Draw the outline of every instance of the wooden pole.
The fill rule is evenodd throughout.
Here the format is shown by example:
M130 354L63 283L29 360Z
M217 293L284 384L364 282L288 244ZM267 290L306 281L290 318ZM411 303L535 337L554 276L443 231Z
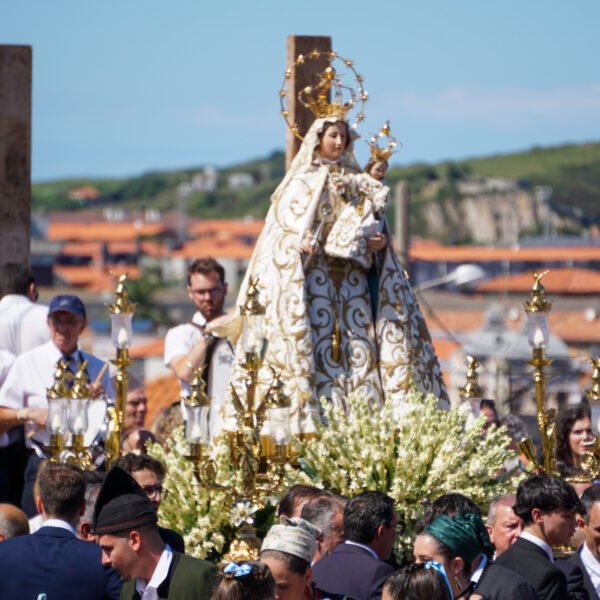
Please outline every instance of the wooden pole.
M0 45L0 265L15 262L29 264L31 215L31 100L32 78L32 46ZM0 282L0 289L4 289L4 282Z
M287 68L291 68L291 77L288 81L288 102L287 107L290 122L298 125L300 135L304 136L310 127L315 118L312 112L304 107L297 99L298 93L305 87L315 83L317 74L322 71L330 64L326 56L308 61L299 69L294 68L296 57L300 54L306 55L315 49L321 52L328 52L332 50L331 37L325 36L288 36L287 45ZM286 136L286 170L290 165L292 160L300 148L301 142L287 127Z
M401 180L396 184L395 191L395 240L398 254L401 262L405 269L409 270L409 248L410 244L409 233L410 190L406 181Z

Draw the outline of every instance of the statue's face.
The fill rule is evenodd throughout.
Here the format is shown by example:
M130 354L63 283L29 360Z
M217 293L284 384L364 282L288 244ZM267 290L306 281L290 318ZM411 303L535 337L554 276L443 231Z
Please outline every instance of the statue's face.
M376 179L381 181L383 179L388 167L388 163L385 161L378 161L373 164L370 170L370 175Z
M320 139L319 150L320 156L328 160L335 161L342 157L346 147L348 134L345 124L339 122L328 126L323 133Z

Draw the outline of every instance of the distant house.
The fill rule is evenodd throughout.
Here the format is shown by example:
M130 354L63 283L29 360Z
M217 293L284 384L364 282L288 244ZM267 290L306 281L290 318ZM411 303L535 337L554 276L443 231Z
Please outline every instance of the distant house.
M242 189L250 187L255 184L255 178L251 174L247 173L231 173L227 178L227 186L231 189Z
M82 186L73 189L69 191L68 196L69 199L74 201L85 202L92 201L96 199L101 195L100 191L96 188L92 186Z

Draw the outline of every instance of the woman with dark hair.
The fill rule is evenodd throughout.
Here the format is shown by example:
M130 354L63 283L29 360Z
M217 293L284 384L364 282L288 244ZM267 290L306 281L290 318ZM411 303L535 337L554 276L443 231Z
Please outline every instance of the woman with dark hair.
M493 548L482 520L478 514L467 513L453 516L440 515L428 525L420 535L416 538L413 551L416 562L423 563L434 561L441 564L449 580L454 598L468 598L474 600L484 597L474 591L474 585L471 581L472 567L484 554L485 558L484 566L493 553Z
M220 571L218 584L210 600L275 600L275 581L268 567L257 560L239 563L231 562L223 566Z
M570 406L559 413L556 420L556 449L557 469L562 477L576 476L581 471L584 454L593 450L595 439L591 429L590 409L588 403L581 403L574 406Z
M290 519L283 517L280 524L273 525L264 538L260 554L260 560L269 567L276 583L276 600L311 600L315 597L311 582L312 578L312 569L311 564L317 548L317 538L320 532L308 522L300 518L294 518Z
M388 578L383 586L382 600L453 600L452 589L442 565L434 560L423 563L415 563L406 566Z

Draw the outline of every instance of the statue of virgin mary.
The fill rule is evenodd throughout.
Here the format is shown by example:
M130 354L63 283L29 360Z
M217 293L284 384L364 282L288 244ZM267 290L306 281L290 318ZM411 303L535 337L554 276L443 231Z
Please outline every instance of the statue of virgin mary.
M272 369L278 372L292 403L292 432L297 433L314 432L314 418L320 418L323 402L332 402L346 411L346 397L353 392L362 394L375 408L388 401L400 406L412 385L445 401L447 397L439 366L425 322L404 270L388 241L383 214L389 198L389 190L385 185L361 171L353 152L353 141L357 136L341 113L315 119L289 169L272 196L264 228L258 240L239 293L238 305L243 306L249 282L256 282L261 302L265 307L264 334L269 343L260 377L265 392ZM235 364L231 382L243 395L243 370Z

